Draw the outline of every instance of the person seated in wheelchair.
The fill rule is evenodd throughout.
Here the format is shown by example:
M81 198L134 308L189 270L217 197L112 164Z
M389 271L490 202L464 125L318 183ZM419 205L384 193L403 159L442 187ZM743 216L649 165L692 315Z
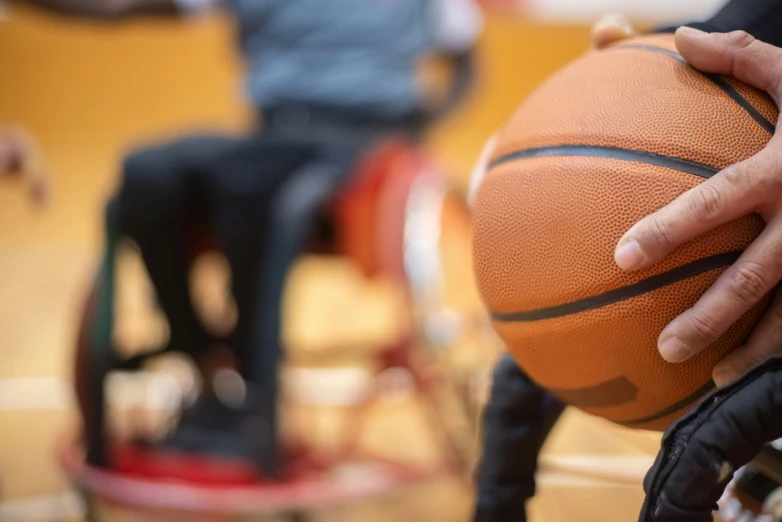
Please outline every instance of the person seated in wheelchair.
M382 137L400 133L415 137L425 123L451 107L465 91L472 73L471 49L481 29L480 10L469 0L228 0L223 4L235 23L240 51L247 65L246 90L261 123L247 136L193 135L177 141L144 147L127 155L122 163L120 188L108 206L108 225L137 243L171 329L168 349L184 352L197 360L212 346L221 342L233 348L237 369L247 383L247 398L240 408L231 408L206 394L184 414L175 433L162 443L165 448L192 453L225 455L254 461L268 478L280 472L276 414L282 294L286 271L302 248L319 207L342 185L360 153ZM203 327L189 298L188 271L191 260L188 241L189 228L197 215L206 223L230 263L232 290L238 313L236 327L228 339L214 339ZM140 13L201 13L217 7L221 0L34 0L37 5L69 13L113 18ZM417 64L429 52L442 54L454 63L453 84L436 108L427 106L417 79Z
M782 520L782 453L768 444L782 437L782 301L778 296L745 345L727 356L712 372L717 389L665 432L657 459L644 480L645 501L638 520L642 522L712 522L715 508L724 507L716 516L725 522ZM762 152L733 168L734 177L719 173L660 210L644 218L627 233L615 255L617 265L625 270L645 268L687 241L750 212L758 212L767 224L762 236L746 250L739 260L760 276L756 288L738 288L721 278L693 307L701 312L696 321L693 313L676 318L665 330L676 342L673 350L667 341L659 346L661 356L671 363L683 361L707 346L764 295L776 289L782 277L782 263L776 253L782 244L779 233L779 210L782 206L782 166L778 136L773 138ZM473 516L474 522L526 521L525 502L534 495L537 460L544 441L565 406L530 380L508 354L495 367L491 394L483 416L482 456L477 471L477 501ZM675 33L679 52L691 65L704 72L726 74L764 90L779 104L782 98L782 3L777 0L731 0L707 22L660 30ZM593 26L593 44L599 48L635 34L626 17L611 14ZM494 143L489 140L473 175L472 188L479 186ZM665 241L653 240L655 224L666 233ZM703 206L712 203L707 224L703 222ZM755 505L754 513L739 503L740 498ZM634 249L623 247L634 242Z

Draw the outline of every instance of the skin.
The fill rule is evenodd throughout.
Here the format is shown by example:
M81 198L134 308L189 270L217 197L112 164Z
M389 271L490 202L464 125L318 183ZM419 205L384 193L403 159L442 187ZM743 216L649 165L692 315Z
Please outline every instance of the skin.
M51 179L38 145L29 133L23 129L17 127L5 126L0 125L0 178L17 178L26 184L30 201L37 206L44 206L48 201L51 189Z

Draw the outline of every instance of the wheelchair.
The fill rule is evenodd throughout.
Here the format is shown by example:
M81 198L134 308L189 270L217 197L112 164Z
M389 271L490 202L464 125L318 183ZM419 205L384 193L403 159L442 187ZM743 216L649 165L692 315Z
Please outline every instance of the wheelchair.
M370 370L362 373L354 390L332 393L310 389L336 375L340 383L357 374L354 367L337 365L354 357L351 346L323 352L310 361L286 359L285 365L301 373L309 393L283 391L285 404L313 401L347 409L346 437L335 447L323 451L294 436L283 436L283 478L272 482L258 476L252 466L154 451L134 438L116 434L111 421L109 384L119 375L132 376L161 353L155 349L129 355L118 348L117 323L123 308L117 304L118 284L129 249L110 219L106 226L105 253L83 308L76 346L74 381L83 423L82 434L61 447L60 464L85 501L89 520L97 520L103 507L114 506L165 519L228 520L270 515L289 520L306 520L309 512L387 493L447 475L469 476L476 454L477 392L492 360L485 346L498 346L487 318L477 310L456 309L446 301L443 243L458 244L469 268L469 242L458 243L468 235L470 223L466 207L433 161L408 138L400 136L383 140L360 158L345 187L327 204L308 252L350 260L365 277L387 279L402 289L406 327L397 340L371 354ZM361 449L359 441L370 405L401 386L421 399L430 429L444 451L436 461L409 463ZM480 338L481 353L466 363L450 364L454 350L468 331ZM193 257L201 256L215 248L212 238L194 222ZM167 407L175 412L184 401L177 395ZM160 388L151 392L160 401Z

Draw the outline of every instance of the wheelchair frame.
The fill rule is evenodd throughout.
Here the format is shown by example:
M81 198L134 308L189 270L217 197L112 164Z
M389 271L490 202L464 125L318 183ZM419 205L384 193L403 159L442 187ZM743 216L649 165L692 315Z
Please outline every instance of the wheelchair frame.
M139 362L122 363L112 351L118 252L121 236L116 224L108 220L106 230L106 245L101 266L85 307L76 357L76 386L84 421L85 457L79 456L78 442L63 449L60 460L65 471L87 500L92 496L117 504L147 511L184 511L191 514L211 513L223 517L242 516L251 513L282 513L294 520L304 519L307 510L331 506L386 493L446 474L468 475L475 455L475 425L465 425L464 419L450 426L438 404L437 392L445 387L462 400L464 394L454 388L446 377L431 370L438 351L451 343L447 326L439 319L444 310L438 241L440 232L443 204L452 194L447 184L422 153L402 141L391 141L385 150L395 162L393 169L404 176L391 177L392 187L381 194L379 236L386 234L392 236L376 245L379 255L378 272L402 282L406 290L413 333L383 353L382 369L402 368L412 376L417 390L426 400L432 425L440 431L448 453L445 461L431 465L413 466L364 455L350 465L363 466L365 473L358 481L333 461L320 469L306 458L302 466L312 468L289 482L252 484L239 487L206 487L161 478L155 479L127 476L111 468L109 453L110 440L106 430L106 401L104 382L110 370L130 369ZM473 413L467 405L461 404L465 418ZM396 252L390 243L395 239L402 242ZM351 447L347 448L346 457L356 457ZM96 519L97 513L89 508L90 519ZM160 495L164 484L166 493Z

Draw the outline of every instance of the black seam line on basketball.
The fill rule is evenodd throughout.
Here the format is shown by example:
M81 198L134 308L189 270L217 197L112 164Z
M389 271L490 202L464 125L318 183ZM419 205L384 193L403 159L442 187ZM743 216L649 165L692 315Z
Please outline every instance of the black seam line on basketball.
M491 312L492 319L499 322L531 322L561 317L599 308L638 296L719 268L730 266L740 257L742 251L732 251L699 259L663 273L652 276L636 283L600 294L563 304L550 307L526 311L512 312Z
M558 145L518 150L507 154L491 162L490 169L509 162L521 159L541 157L589 157L604 158L636 162L668 168L695 175L705 178L710 178L720 170L710 166L679 158L662 155L650 152L612 147L585 145Z
M717 87L725 93L756 121L763 129L773 135L775 132L775 125L767 119L744 97L724 80L720 75L700 72L694 69L712 82ZM689 65L685 59L677 53L664 48L650 45L632 44L616 47L616 49L640 49L667 55L685 64Z
M713 381L709 380L707 383L690 395L658 412L644 418L625 420L617 419L619 420L611 419L618 424L629 426L650 422L663 418L678 411L683 408L692 404L701 398L716 387Z

